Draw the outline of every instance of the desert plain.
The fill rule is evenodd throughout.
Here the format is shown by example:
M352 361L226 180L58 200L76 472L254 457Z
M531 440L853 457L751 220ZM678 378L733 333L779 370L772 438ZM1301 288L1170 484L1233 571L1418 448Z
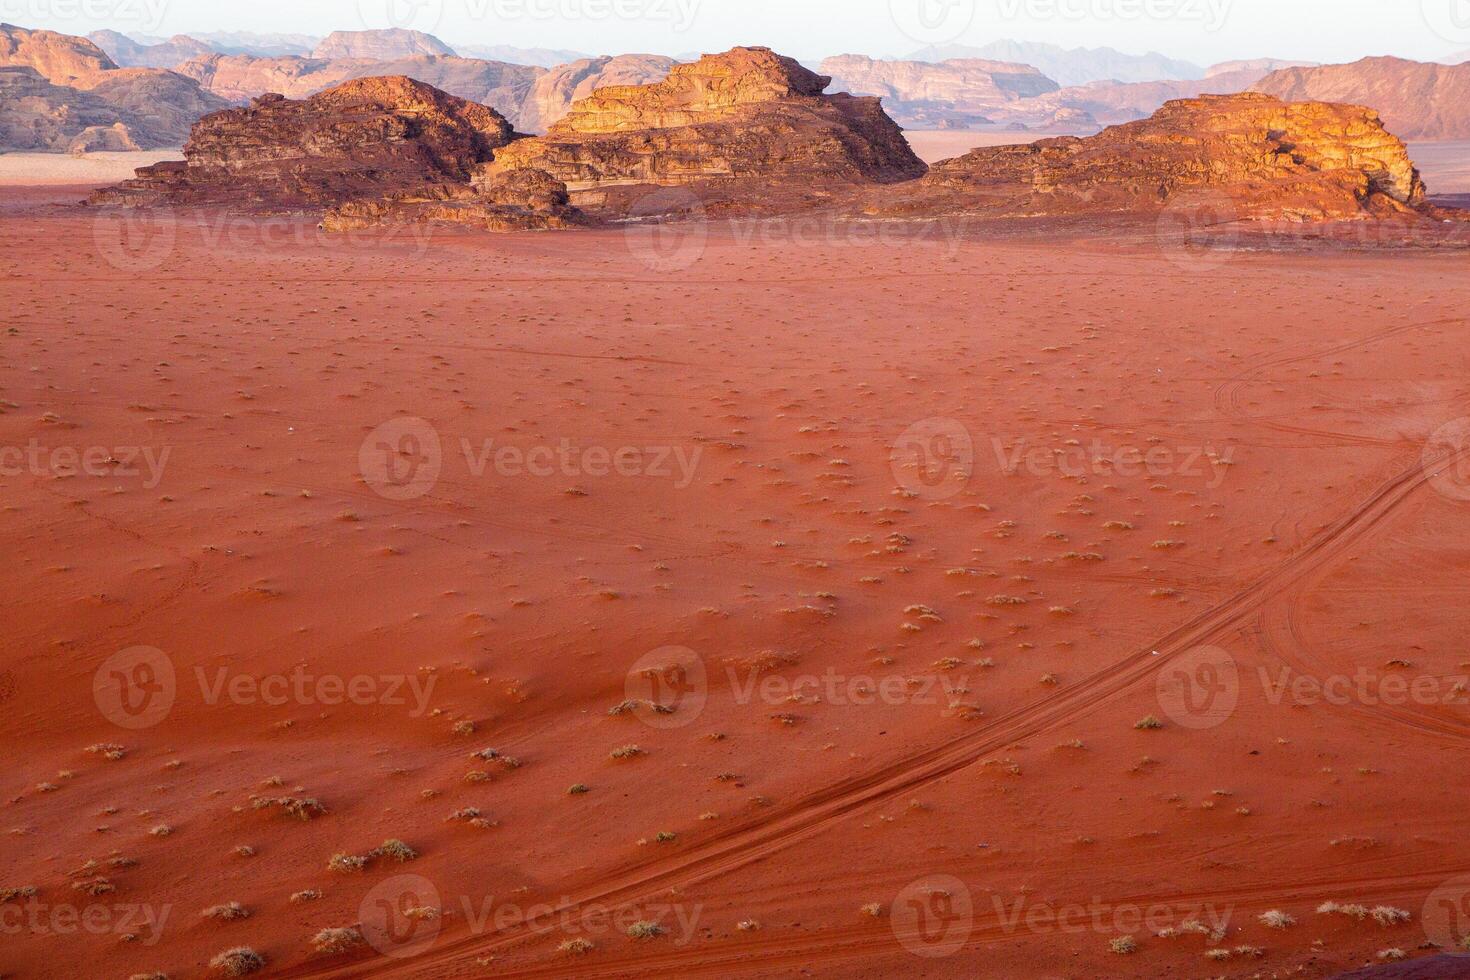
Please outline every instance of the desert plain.
M86 186L0 189L0 446L0 537L4 621L0 729L12 747L0 815L0 888L32 889L36 919L0 944L5 976L202 976L220 951L248 945L280 977L1325 977L1462 939L1470 885L1464 837L1470 477L1467 253L1454 242L1333 241L1297 232L1221 244L1169 237L1147 221L1112 230L995 222L729 221L502 235L422 228L325 235L309 219L78 211Z

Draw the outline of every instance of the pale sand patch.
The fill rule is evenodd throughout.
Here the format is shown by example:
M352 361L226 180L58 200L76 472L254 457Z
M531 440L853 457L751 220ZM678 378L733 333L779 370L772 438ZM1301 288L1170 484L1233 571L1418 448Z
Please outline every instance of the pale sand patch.
M1417 142L1409 145L1410 156L1419 168L1431 195L1470 194L1470 141L1445 141L1441 142Z
M0 186L27 186L109 184L132 178L137 168L168 160L181 160L183 156L181 149L162 149L146 151L122 152L99 152L79 156L49 153L0 153Z
M908 130L905 135L916 155L929 164L961 156L975 148L1030 143L1042 139L1065 135L1079 135L1055 132L975 130Z

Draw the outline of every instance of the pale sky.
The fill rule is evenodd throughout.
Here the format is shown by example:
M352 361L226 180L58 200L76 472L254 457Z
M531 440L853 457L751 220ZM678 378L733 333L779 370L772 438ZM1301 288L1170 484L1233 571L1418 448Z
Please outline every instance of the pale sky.
M1327 62L1349 61L1369 54L1393 54L1430 61L1470 47L1470 0L0 0L0 20L80 34L102 28L159 35L234 30L322 35L334 30L397 25L426 30L450 43L559 48L594 53L648 52L670 54L723 50L735 44L763 44L808 61L839 52L901 57L931 42L980 44L999 39L1045 41L1069 47L1106 45L1134 54L1152 50L1203 65L1234 58L1275 57Z

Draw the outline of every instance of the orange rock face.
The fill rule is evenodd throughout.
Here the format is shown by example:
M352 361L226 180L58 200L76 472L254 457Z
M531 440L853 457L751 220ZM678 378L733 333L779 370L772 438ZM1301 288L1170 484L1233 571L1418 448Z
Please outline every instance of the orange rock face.
M140 170L137 179L93 196L96 203L149 204L214 204L268 210L330 205L443 183L468 183L477 168L514 137L509 121L490 108L451 96L403 76L355 80L302 101L266 95L249 107L218 112L200 121L185 148L186 163L167 163Z
M1205 191L1228 198L1242 217L1273 217L1300 220L1352 218L1422 206L1425 189L1402 141L1386 131L1376 113L1360 107L1319 103L1288 103L1266 96L1248 93L1171 102L1148 120L1112 127L1094 137L1046 139L1035 144L978 149L962 157L937 164L909 195L910 210L958 210L1018 214L1060 214L1159 210L1181 195Z
M1276 72L1257 83L1254 90L1288 100L1323 100L1368 105L1379 111L1390 129L1403 138L1414 140L1470 140L1470 63L1456 65L1432 64L1385 57L1364 59L1356 63L1309 68L1292 68Z
M926 170L875 98L823 94L830 80L764 48L740 48L674 67L666 80L653 85L601 88L579 103L543 137L518 142L498 154L491 171L540 168L567 184L578 203L608 204L608 188L698 184L717 193L729 193L733 181L742 184L737 196L752 204L762 195L805 191L822 185L904 181L919 176Z

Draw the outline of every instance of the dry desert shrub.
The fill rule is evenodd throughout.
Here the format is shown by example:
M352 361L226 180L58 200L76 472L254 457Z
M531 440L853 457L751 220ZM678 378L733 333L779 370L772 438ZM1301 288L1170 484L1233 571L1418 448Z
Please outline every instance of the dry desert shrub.
M0 905L22 898L33 898L39 894L38 888L34 886L0 888Z
M230 902L205 909L201 914L202 917L224 922L241 920L249 917L250 911L238 902Z
M278 809L287 814L303 821L308 821L327 812L327 808L318 800L314 798L282 797L271 798L263 797L253 797L251 801L253 808L257 810L268 809Z
M627 934L630 938L642 940L655 938L663 934L664 929L654 922L643 920L634 923L628 927Z
M760 923L755 920L743 920L737 924L736 928L740 931L745 932L759 931L761 927Z
M621 760L635 758L646 754L644 750L640 747L636 745L627 745L614 750L611 754L611 758L615 760Z
M1138 721L1134 727L1138 730L1161 730L1164 726L1162 722L1154 716L1150 715Z
M345 952L363 944L364 940L362 935L358 928L354 927L323 928L312 939L313 945L317 952L327 954L333 954Z
M1408 953L1402 949L1398 948L1390 948L1380 951L1377 955L1380 960L1389 961L1401 961L1408 958Z
M1379 906L1372 909L1371 914L1375 921L1386 928L1409 922L1412 918L1411 913L1406 910L1385 906Z
M318 900L322 898L323 894L321 891L313 889L307 889L291 894L289 901L295 904L299 904Z
M875 918L881 917L883 913L883 906L878 903L870 903L864 905L860 908L860 912L867 916Z
M409 861L418 857L418 853L411 847L399 839L388 839L372 852L373 856L389 857L401 863Z
M594 947L592 942L584 938L576 938L561 942L558 947L558 951L567 955L584 955L591 951Z
M583 795L589 793L590 791L589 787L581 783L570 786L568 790L568 795Z
M245 976L258 971L264 967L264 958L250 947L236 947L216 955L210 962L210 968L226 976L233 977Z
M1134 953L1138 948L1135 940L1129 936L1121 936L1110 941L1109 947L1112 952L1119 955L1126 955Z
M1259 921L1264 925L1270 928L1284 930L1296 924L1295 918L1281 910L1269 910L1259 916Z
M368 860L364 857L339 853L334 855L329 859L328 866L329 870L345 873L361 872L366 866Z

